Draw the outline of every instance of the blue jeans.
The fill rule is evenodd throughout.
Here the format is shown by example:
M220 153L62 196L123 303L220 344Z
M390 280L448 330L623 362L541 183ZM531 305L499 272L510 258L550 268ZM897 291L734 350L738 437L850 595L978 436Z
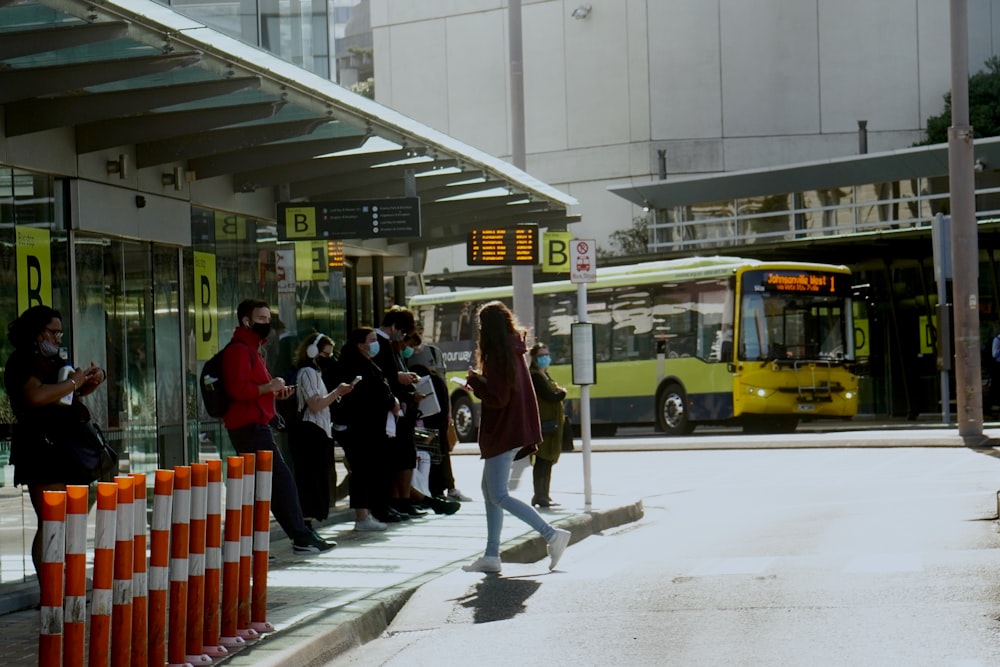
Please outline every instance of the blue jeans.
M504 453L484 460L482 483L483 498L486 504L487 536L486 557L499 557L500 540L503 521L503 510L507 511L537 531L548 541L555 533L555 529L544 520L533 507L511 496L508 489L511 468L517 449L512 449Z
M231 442L238 453L255 453L259 450L267 450L273 452L272 484L272 497L270 507L274 517L289 538L294 540L308 532L305 525L294 478L290 469L275 444L273 433L269 425L251 425L246 427L228 431Z

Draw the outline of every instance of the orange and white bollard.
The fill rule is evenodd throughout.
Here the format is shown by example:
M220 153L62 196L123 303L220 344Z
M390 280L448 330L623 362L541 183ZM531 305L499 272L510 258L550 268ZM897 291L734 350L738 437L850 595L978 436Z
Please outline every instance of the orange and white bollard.
M129 476L118 476L114 479L117 486L117 497L115 551L113 567L114 571L112 605L112 628L111 665L122 665L129 664L131 659L132 612L133 544L134 518L133 491L134 479Z
M65 559L66 565L64 606L64 632L63 667L83 667L85 658L86 618L86 572L87 550L87 522L89 485L69 485L67 489L67 502Z
M63 614L63 584L65 541L65 524L67 503L66 492L58 491L43 491L41 519L42 523L40 527L43 543L39 576L41 585L39 648L39 667L58 667L62 659L64 619Z
M237 634L245 640L253 640L258 638L258 633L250 627L251 585L252 569L251 565L254 512L253 514L255 478L255 454L241 454L244 460L241 526L240 564L239 575L239 596L237 620Z
M184 616L187 609L188 579L189 528L191 495L191 466L174 466L174 486L170 541L170 563L169 570L170 582L168 634L167 655L169 667L188 667L190 663L186 663L186 624Z
M191 463L191 501L189 531L188 576L188 599L186 619L186 661L195 666L212 664L212 657L202 652L205 596L204 585L206 534L207 487L208 467L205 463Z
M256 464L255 497L253 522L252 589L250 628L259 633L274 632L274 626L266 620L267 588L270 523L270 505L272 488L273 452L266 450L258 450Z
M243 472L244 460L241 456L227 457L226 506L225 516L222 573L221 637L220 644L228 648L245 646L245 640L238 635L237 619L239 595L241 521L243 490Z
M142 473L130 473L133 480L133 513L134 517L133 528L132 619L131 667L146 667L148 647L147 638L147 626L148 610L147 599L148 593L146 541L146 512L147 508L146 497L146 475Z
M204 584L205 590L205 599L203 625L202 652L212 657L221 657L228 653L227 649L219 643L220 635L220 620L219 611L220 605L222 554L221 542L222 512L221 504L222 492L222 460L212 459L207 462L208 469L207 480L205 568Z
M155 470L153 510L150 534L150 556L148 574L148 667L160 667L165 664L167 595L169 587L169 549L174 471L170 470Z
M90 618L88 665L103 667L109 663L113 598L114 561L118 484L113 482L99 482L97 486L97 510L95 530L92 598Z

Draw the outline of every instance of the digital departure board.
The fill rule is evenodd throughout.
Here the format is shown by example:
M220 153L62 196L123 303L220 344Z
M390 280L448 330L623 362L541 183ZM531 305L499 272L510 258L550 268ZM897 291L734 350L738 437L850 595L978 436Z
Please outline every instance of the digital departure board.
M493 265L533 265L539 263L538 225L531 224L505 228L489 228L470 231L467 243L467 263L472 266Z
M842 274L818 271L778 269L774 270L747 271L744 275L744 292L799 294L831 295L848 293L850 288L850 277Z

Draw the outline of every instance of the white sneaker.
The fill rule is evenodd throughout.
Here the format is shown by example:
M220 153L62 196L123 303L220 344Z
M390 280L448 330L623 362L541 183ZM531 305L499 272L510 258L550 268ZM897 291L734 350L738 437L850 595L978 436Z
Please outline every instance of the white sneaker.
M471 563L462 567L464 571L468 572L501 573L502 564L500 557L490 557L484 556Z
M556 567L570 541L571 533L566 530L557 528L554 535L548 541L548 552L550 559L549 569L553 571Z
M457 488L453 488L448 490L448 498L462 502L470 502L474 499L465 495L459 490Z
M364 519L355 521L354 530L360 532L372 532L383 531L387 529L387 524L379 521L370 515Z

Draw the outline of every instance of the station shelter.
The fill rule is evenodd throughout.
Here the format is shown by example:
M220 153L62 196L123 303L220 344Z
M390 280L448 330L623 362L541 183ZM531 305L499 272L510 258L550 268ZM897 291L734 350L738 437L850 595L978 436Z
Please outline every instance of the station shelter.
M95 363L108 370L108 381L85 401L128 468L142 473L224 454L230 446L219 422L205 415L196 386L200 368L232 335L239 301L255 297L270 303L288 336L327 332L339 346L351 327L378 324L385 306L403 302L407 276L420 275L428 248L463 243L470 228L530 223L561 229L578 218L567 211L576 201L521 170L309 72L149 0L0 0L0 301L0 321L9 322L29 306L42 303L63 313L65 352L79 364ZM13 486L9 454L10 403L1 395L0 416L0 612L25 602L12 593L18 586L38 596L28 551L35 523L25 490ZM0 355L5 361L12 348L1 336ZM402 207L406 213L394 221L390 212Z
M809 261L847 265L854 272L855 349L862 375L859 415L914 419L956 414L953 373L948 406L942 406L941 372L948 369L939 357L936 278L932 231L937 218L950 212L947 144L936 144L813 162L711 175L685 176L610 188L612 192L647 210L650 259L702 255L733 255L764 260ZM981 343L987 344L1000 329L1000 294L997 263L1000 252L1000 138L975 139L975 191L979 254L979 310Z

